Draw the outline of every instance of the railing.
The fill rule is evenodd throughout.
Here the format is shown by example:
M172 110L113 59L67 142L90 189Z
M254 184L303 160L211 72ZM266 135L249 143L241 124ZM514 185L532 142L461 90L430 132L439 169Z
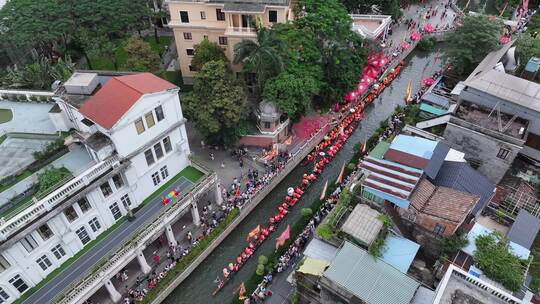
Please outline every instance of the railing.
M51 210L69 196L72 195L84 187L90 184L93 179L98 177L120 161L116 155L95 165L84 172L61 187L46 196L42 199L36 202L13 217L6 221L4 218L0 219L0 240L6 240L12 233L16 231L22 226L33 220L38 216L43 214Z
M61 304L74 303L82 303L87 295L101 287L104 278L109 278L121 270L149 240L159 234L169 222L177 216L187 207L191 204L193 199L207 191L209 186L217 183L217 175L214 173L206 176L202 181L200 181L181 198L173 202L157 216L152 219L150 223L141 225L142 228L132 234L135 237L125 243L112 255L103 257L96 265L102 265L92 271L92 273L77 283L67 286L68 293L54 300L53 303ZM205 167L197 163L196 166ZM179 207L172 207L179 204Z
M12 90L0 89L0 100L15 101L30 101L39 102L37 101L46 102L51 102L54 95L54 92L44 91L20 90Z
M256 34L256 30L255 28L241 27L227 27L225 33L226 35L235 34L239 34L254 35Z

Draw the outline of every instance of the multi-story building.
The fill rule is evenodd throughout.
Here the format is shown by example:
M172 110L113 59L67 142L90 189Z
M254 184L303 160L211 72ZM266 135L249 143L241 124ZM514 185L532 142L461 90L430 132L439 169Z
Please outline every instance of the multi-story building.
M210 41L218 43L224 50L228 59L232 62L234 57L234 46L243 39L256 39L256 26L270 27L274 24L287 22L293 18L292 4L290 0L167 0L167 4L170 12L170 20L168 24L173 30L176 43L180 68L185 83L192 83L197 71L191 66L191 61L194 54L194 46L206 38ZM239 72L241 68L239 65L232 65L233 72Z
M170 189L185 190L195 182L179 177L182 170L191 164L188 158L190 152L177 87L149 73L118 75L77 72L54 92L56 104L48 114L59 131L71 131L72 136L70 146L82 147L88 152L84 159L87 163L83 172L72 172L74 176L42 197L33 199L32 203L9 217L2 216L0 223L0 303L11 303L48 276L53 271L92 243L102 233L109 229L108 234L115 237L108 248L101 248L92 255L89 267L111 252L113 246L119 246L131 240L134 230L144 228L165 211L177 208L191 210L195 225L200 224L196 203L177 204L172 208L162 208L160 194L155 192L170 181ZM33 303L47 303L71 283L75 282L91 268L81 265L77 270L70 269L62 271L62 282L55 282L54 286L41 288L29 301ZM85 283L85 288L76 289L77 295L69 303L80 303L105 284L114 302L121 299L110 280L118 270L111 268L111 273L99 272L100 278L91 284ZM109 262L119 267L132 260L138 260L143 272L150 271L140 247L117 257L121 257ZM170 226L182 210L173 215L151 227L156 239L164 230L171 242L175 242ZM119 223L121 218L134 213L138 217L132 221Z

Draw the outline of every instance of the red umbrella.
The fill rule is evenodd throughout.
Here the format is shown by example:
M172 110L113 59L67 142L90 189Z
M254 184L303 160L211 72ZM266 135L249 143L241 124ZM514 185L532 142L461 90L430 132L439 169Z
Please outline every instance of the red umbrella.
M360 83L360 85L359 83L356 89L356 93L359 95L361 95L367 88L368 87L364 84Z
M410 47L409 43L405 42L402 42L401 44L401 48L404 49L408 49Z
M415 31L416 32L411 32L410 37L411 40L416 41L420 40L421 36L420 33L419 33Z
M434 82L434 80L430 77L429 77L425 79L424 78L423 83L424 85L431 86Z
M367 85L371 84L375 81L374 78L371 77L367 75L364 75L361 79L360 83L363 84Z
M506 44L510 42L511 40L511 36L502 36L500 39L500 43L502 44Z
M428 24L425 24L423 30L427 33L433 33L434 31L433 25L429 24L431 23L426 23Z
M348 92L343 98L345 101L349 102L353 100L357 97L357 95L355 91L350 91L352 92Z

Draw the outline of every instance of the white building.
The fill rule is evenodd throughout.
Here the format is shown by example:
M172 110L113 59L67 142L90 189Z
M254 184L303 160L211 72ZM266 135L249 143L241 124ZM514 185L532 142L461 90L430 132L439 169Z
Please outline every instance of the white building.
M34 203L10 218L0 218L0 304L13 302L31 287L36 285L55 269L103 232L112 226L132 209L136 208L156 190L190 164L188 157L190 153L177 86L149 73L129 74L117 76L78 72L58 88L55 96L56 104L49 114L58 130L65 131L72 130L72 145L83 145L89 153L89 168L41 199L34 198ZM199 221L196 205L187 204L188 210L191 205L194 222ZM150 268L142 258L130 255L130 259L138 258L144 272ZM108 280L113 274L105 273L101 284L111 284ZM161 228L170 230L170 223L164 222ZM118 302L117 296L112 289L111 297ZM161 210L147 216L150 220Z

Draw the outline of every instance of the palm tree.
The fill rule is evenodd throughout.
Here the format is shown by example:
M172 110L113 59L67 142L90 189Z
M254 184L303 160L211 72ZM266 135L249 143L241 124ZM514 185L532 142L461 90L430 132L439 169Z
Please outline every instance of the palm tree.
M234 52L235 53L234 60L234 64L243 64L243 73L255 73L256 77L258 93L261 94L265 81L279 74L284 68L283 58L281 56L284 46L283 41L276 38L271 31L265 28L260 28L257 33L257 40L252 40L244 39L235 45Z

